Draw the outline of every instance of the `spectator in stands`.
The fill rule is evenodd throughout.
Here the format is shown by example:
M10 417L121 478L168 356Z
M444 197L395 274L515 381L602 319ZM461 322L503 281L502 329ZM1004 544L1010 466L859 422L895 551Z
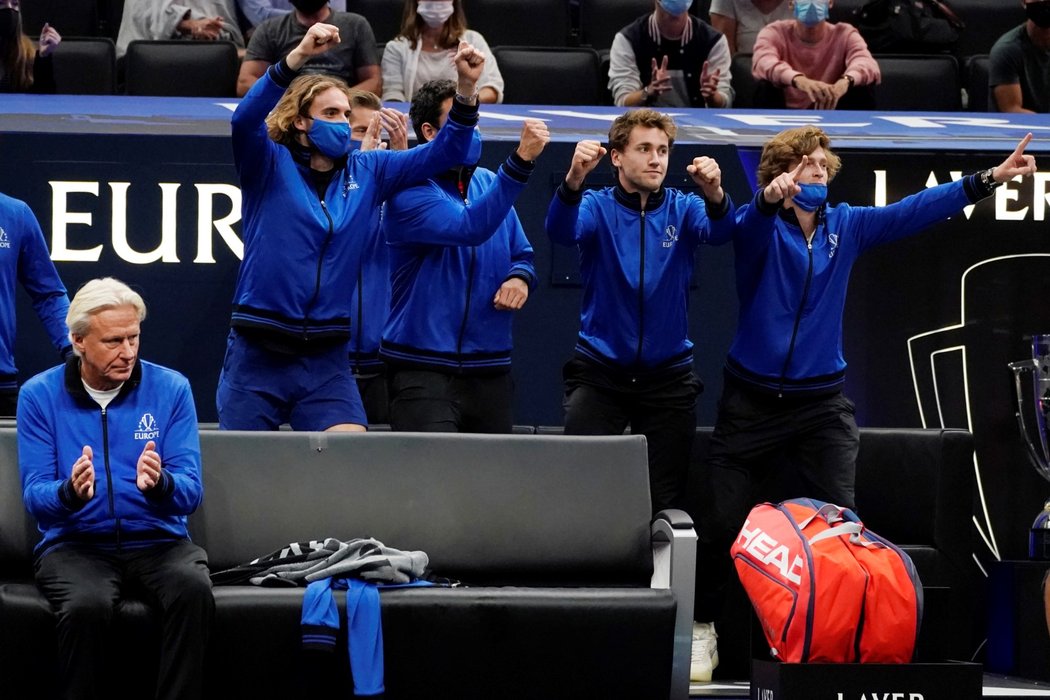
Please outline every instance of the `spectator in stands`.
M616 34L610 51L609 88L617 106L697 107L731 107L734 95L731 85L731 56L726 38L712 27L687 11L693 0L655 0L654 11L639 18Z
M109 640L114 610L129 588L146 592L142 599L157 610L162 635L156 689L141 689L140 697L203 698L204 655L214 610L206 553L188 539L187 518L202 502L201 462L197 418L189 382L179 373L139 359L140 323L147 313L141 297L118 280L107 278L89 281L74 296L67 319L75 356L27 381L19 398L18 447L24 501L43 536L35 551L36 583L56 613L62 696L69 698L108 697L124 690L121 676L107 672L113 662Z
M710 10L711 25L726 37L731 56L738 53L749 54L753 52L755 41L760 30L773 21L792 19L792 10L788 0L712 0Z
M0 0L0 93L54 93L56 89L53 70L52 53L62 40L60 34L48 24L44 24L36 48L23 30L20 8L20 0Z
M237 0L238 6L249 26L253 28L268 18L284 16L293 10L291 0ZM329 6L333 11L346 12L346 0L329 0Z
M65 288L52 261L40 226L32 211L25 202L0 193L0 323L0 416L15 416L18 388L14 352L16 329L16 282L20 283L29 295L54 347L64 357L71 352L65 320L69 304Z
M566 434L621 434L627 426L647 438L653 513L673 506L680 508L696 426L695 403L703 386L693 370L693 345L688 336L689 285L698 245L727 243L733 235L733 204L722 188L719 164L708 157L695 157L685 169L703 197L663 186L676 127L670 116L648 109L637 109L617 117L610 130L608 152L617 177L614 187L583 191L584 180L608 151L596 140L578 142L568 172L549 205L545 227L553 243L578 247L583 288L579 337L573 358L564 366Z
M392 429L412 431L510 433L513 421L513 383L510 375L513 313L523 307L536 280L532 249L512 204L524 187L538 157L550 139L543 121L526 119L518 146L496 173L476 166L481 154L480 135L476 135L475 147L462 163L420 185L401 191L388 201L383 227L390 250L392 289L391 312L384 331L380 354L390 368L390 412ZM431 142L445 126L457 87L451 80L426 82L416 93L409 113L419 143Z
M852 403L842 392L846 366L842 353L843 310L850 271L858 256L872 247L912 235L990 195L999 184L1037 171L1033 157L1023 153L1032 136L1028 134L1001 164L949 183L929 188L888 206L860 207L827 204L827 183L837 175L842 161L831 151L829 137L818 127L808 126L783 131L765 143L758 166L759 190L752 201L737 211L734 244L739 312L737 331L725 362L724 388L702 475L696 511L699 541L697 589L691 678L707 681L718 662L714 623L720 613L723 593L732 571L728 550L754 503L753 490L782 458L793 464L800 494L854 509L855 465L860 440Z
M479 100L483 103L502 103L504 82L486 41L481 34L468 28L461 0L405 0L400 34L386 44L382 60L383 100L410 102L419 88L428 81L455 78L455 70L451 59L460 40L470 43L489 56L479 86Z
M338 45L341 34L336 26L315 22L288 56L271 66L240 103L232 118L233 151L242 191L244 254L236 285L232 326L217 393L220 428L272 430L287 422L296 430L362 430L367 420L347 360L352 315L350 301L357 278L371 216L395 192L465 160L478 114L474 88L483 70L484 56L464 42L457 54L458 92L446 126L432 143L406 151L372 150L350 152L350 89L338 78L319 74L295 76L308 60Z
M1027 18L1024 24L1008 31L996 41L989 54L989 83L991 94L991 103L999 112L1050 112L1050 0L1023 0Z
M881 79L879 67L857 29L848 23L831 23L826 20L832 0L790 0L795 19L773 22L759 32L753 52L752 74L759 83L755 97L755 107L765 108L820 109L871 109L875 107L874 87Z
M245 44L237 19L235 0L125 0L116 46L118 60L124 56L131 41L139 40L157 40L180 39L199 41L230 40L243 52Z
M378 52L373 33L366 19L359 14L333 11L326 0L291 0L294 11L281 17L274 17L257 26L253 33L238 77L237 96L244 96L252 85L263 76L267 69L292 51L301 41L310 27L319 22L339 28L340 42L329 51L312 57L303 69L304 73L322 73L338 77L355 89L381 94L381 79Z
M381 230L382 208L373 210L368 229L368 239L364 245L360 270L350 302L352 316L349 352L350 367L360 394L369 424L390 423L386 367L379 357L380 340L390 309L390 272L388 247ZM408 146L408 116L391 108L383 108L378 97L369 92L352 90L350 96L351 113L350 118L351 142L366 150L374 148L388 148L392 150L406 150ZM389 142L379 142L377 136L380 127L389 135Z

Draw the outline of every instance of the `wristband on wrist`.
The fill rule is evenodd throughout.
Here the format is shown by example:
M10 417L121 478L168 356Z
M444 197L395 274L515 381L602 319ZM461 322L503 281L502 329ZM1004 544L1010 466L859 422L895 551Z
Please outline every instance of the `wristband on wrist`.
M845 74L839 79L846 79L849 84L850 88L854 87L855 83L855 79L850 74Z

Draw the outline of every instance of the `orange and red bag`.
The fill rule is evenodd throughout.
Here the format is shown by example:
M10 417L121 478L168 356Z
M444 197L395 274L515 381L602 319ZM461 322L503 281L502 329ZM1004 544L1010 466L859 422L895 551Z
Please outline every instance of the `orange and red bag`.
M764 503L752 509L730 551L736 570L760 621L773 657L785 662L882 663L906 663L912 660L922 615L922 586L910 557L893 544L867 529L852 510L804 497L776 504Z

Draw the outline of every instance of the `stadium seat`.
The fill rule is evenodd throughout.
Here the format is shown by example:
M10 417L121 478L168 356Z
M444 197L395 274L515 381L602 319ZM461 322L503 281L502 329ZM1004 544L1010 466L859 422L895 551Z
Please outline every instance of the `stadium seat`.
M1007 31L1025 22L1025 13L1021 2L1017 0L947 0L947 3L966 24L955 49L955 54L963 63L968 56L987 54L998 38Z
M400 31L403 9L403 0L347 0L347 10L364 16L370 23L377 43L385 43L395 38ZM471 18L468 9L468 20Z
M481 2L468 3L466 10L469 26L482 34L490 46L539 46L564 47L570 44L571 25L567 0L485 0Z
M599 51L610 48L616 33L633 21L645 14L652 12L653 4L644 0L580 0L580 24L581 44L592 47ZM696 0L689 11L705 21L709 21L710 0Z
M597 105L602 103L600 55L592 48L578 47L567 47L497 46L492 49L505 83L504 103L512 104L567 105Z
M876 89L876 102L879 110L958 111L961 107L961 90L958 63L952 55L884 55L877 58L882 76L881 82Z
M969 57L964 65L965 87L968 98L967 107L969 111L984 112L997 111L989 91L989 64L987 55L977 55Z
M162 41L134 41L129 44L125 60L125 94L140 96L174 96L225 97L234 96L239 64L236 45L230 41L196 41L166 40Z
M752 53L738 53L731 60L731 81L735 94L733 107L740 108L752 108L756 82L752 74Z
M116 93L116 69L115 46L113 40L107 37L74 38L66 37L56 49L53 56L56 93L63 94L111 95Z
M36 39L45 23L49 24L63 36L80 36L89 37L98 35L99 23L97 0L23 0L20 5L24 32L30 37Z

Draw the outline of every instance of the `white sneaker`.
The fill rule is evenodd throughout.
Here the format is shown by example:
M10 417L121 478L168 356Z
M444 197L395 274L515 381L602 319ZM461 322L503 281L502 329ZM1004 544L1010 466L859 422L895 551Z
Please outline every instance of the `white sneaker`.
M718 666L717 636L713 622L707 623L693 622L690 673L690 682L711 682L713 669Z

